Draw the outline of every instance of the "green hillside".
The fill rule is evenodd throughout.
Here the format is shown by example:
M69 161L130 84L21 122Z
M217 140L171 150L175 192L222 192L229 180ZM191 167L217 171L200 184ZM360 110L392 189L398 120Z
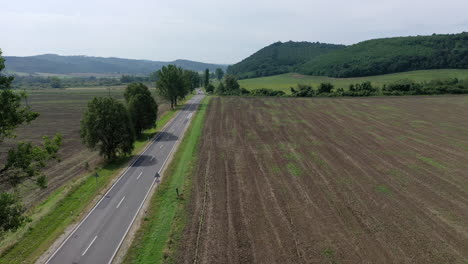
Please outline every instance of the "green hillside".
M218 67L226 70L226 65L221 65L197 62L186 60L177 60L169 62L115 58L92 57L86 56L63 56L52 54L46 54L35 56L23 57L5 56L6 66L6 70L10 72L25 73L46 73L59 74L82 73L92 73L105 74L112 73L135 74L147 74L159 69L168 64L173 64L186 69L197 71L202 71L207 68L213 71Z
M435 35L427 36L401 37L378 39L365 41L349 46L318 43L298 42L275 43L262 49L240 62L228 67L228 73L236 75L240 79L268 76L292 72L297 72L307 75L338 77L360 77L418 70L441 69L468 69L468 32L457 34Z
M262 88L267 88L277 90L281 90L288 94L290 93L290 87L294 87L298 84L307 84L317 88L319 84L328 82L333 84L337 88L342 88L346 89L350 85L348 84L361 83L365 81L370 81L373 85L382 86L386 84L400 80L407 79L417 82L421 82L440 79L456 78L466 80L468 79L468 69L460 69L458 70L446 69L440 70L427 70L415 71L382 75L365 77L349 78L336 78L320 76L310 76L293 73L291 73L273 76L240 80L240 86L250 90Z
M429 69L464 69L468 68L468 33L425 36L386 38L366 41L329 53L313 58L299 67L297 71L304 74L313 75L339 77L354 77L375 75L416 70Z
M296 67L320 55L336 50L344 48L346 46L320 43L300 42L294 42L290 41L285 43L279 42L270 45L262 49L240 62L234 65L228 67L228 73L235 75L239 78L251 78L263 76L269 76L294 71Z

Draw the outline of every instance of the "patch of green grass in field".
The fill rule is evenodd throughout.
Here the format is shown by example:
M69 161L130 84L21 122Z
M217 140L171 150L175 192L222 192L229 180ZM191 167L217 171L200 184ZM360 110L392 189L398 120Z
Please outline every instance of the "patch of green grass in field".
M290 87L295 87L299 84L304 84L311 85L316 89L320 83L332 83L337 88L342 88L347 89L350 84L361 83L369 80L374 85L381 87L385 84L404 79L409 79L418 82L428 81L436 79L456 78L461 79L468 79L468 69L443 69L439 70L428 70L414 71L366 77L346 78L333 78L321 76L310 76L291 73L266 77L239 80L240 86L250 90L263 88L267 88L277 90L282 90L287 94L291 94Z
M162 182L151 199L146 219L138 231L130 249L125 258L124 263L163 263L172 262L172 259L182 236L184 227L187 221L186 208L191 191L191 176L194 171L198 157L197 149L201 135L204 122L204 118L209 98L208 96L201 104L198 112L195 117L165 173ZM177 198L175 188L178 188L184 198Z
M391 191L387 186L383 185L377 185L379 186L375 186L377 187L375 188L377 192L386 194L390 194L391 192Z
M329 248L327 248L323 250L322 253L323 256L328 259L328 261L332 264L336 264L338 263L336 259L336 254L334 250Z
M287 168L290 173L294 176L300 176L302 175L302 171L297 164L293 163L294 162L290 162L287 164Z
M77 221L80 215L89 205L98 194L102 194L111 181L117 176L122 169L126 167L133 157L137 155L157 132L160 129L173 117L177 110L181 108L182 104L175 110L169 111L162 115L158 122L158 128L151 129L144 132L144 136L135 143L135 148L132 156L122 157L111 163L105 165L96 171L100 176L98 179L97 184L92 172L78 180L58 189L54 192L42 203L35 209L30 217L34 220L32 223L27 225L17 232L23 232L21 237L18 237L16 241L3 252L0 257L0 264L27 263L34 263L52 244L64 231L70 224ZM46 214L38 214L37 210L41 211L48 210Z
M417 158L427 164L439 169L446 169L446 166L431 158L418 155Z
M383 142L386 141L386 138L383 137L379 135L374 132L369 132L369 134L373 135L376 139Z
M271 172L275 174L279 174L281 173L281 169L277 166L274 165L270 167L270 170L273 171Z
M320 155L313 151L311 151L310 154L312 158L313 162L320 166L324 168L329 168L329 166L327 162L320 157Z

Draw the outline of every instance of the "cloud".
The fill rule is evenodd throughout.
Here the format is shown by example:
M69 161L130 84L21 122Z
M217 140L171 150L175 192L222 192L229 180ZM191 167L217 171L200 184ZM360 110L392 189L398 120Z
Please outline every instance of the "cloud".
M76 1L72 0L18 0L2 4L0 45L5 55L32 55L46 53L57 53L67 55L77 54L159 60L172 60L180 58L219 63L235 63L259 49L276 41L300 40L350 44L371 38L438 33L455 33L468 30L468 22L465 13L468 8L468 1L462 0L412 0L371 0L330 0L326 1L308 0L269 1L257 0L218 1L208 0L195 1L181 0L164 1L136 0L131 1L87 0Z

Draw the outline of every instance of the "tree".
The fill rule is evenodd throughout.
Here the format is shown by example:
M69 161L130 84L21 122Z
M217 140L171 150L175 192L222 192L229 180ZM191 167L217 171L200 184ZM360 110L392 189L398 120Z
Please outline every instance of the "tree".
M125 91L124 96L127 103L128 109L133 125L135 132L137 136L141 136L143 130L155 127L156 123L157 117L158 106L147 86L141 83L133 83L128 85Z
M156 87L158 91L159 95L171 103L171 110L177 105L177 98L182 95L185 90L187 83L184 79L183 69L174 65L163 66L158 72L158 80L156 83Z
M224 84L222 83L224 82L220 82L217 87L216 90L216 94L221 95L227 94L226 93L226 89ZM212 87L211 83L209 86L211 85ZM208 92L208 87L207 90Z
M319 86L317 93L320 94L326 94L331 93L332 90L334 86L330 83L321 83Z
M122 103L111 97L96 97L88 103L88 107L81 121L81 128L80 133L83 143L88 147L94 150L98 150L107 160L114 160L119 155L131 154L134 147L135 135L132 122L128 111Z
M225 78L225 94L230 95L239 95L241 90L240 91L240 86L237 81L237 79L232 75L226 75Z
M224 74L224 72L221 68L217 68L216 71L216 76L219 81L223 78Z
M0 183L3 187L0 193L0 233L8 231L13 231L20 227L28 219L24 214L25 210L21 204L21 197L9 193L8 191L16 187L25 180L35 180L40 187L45 188L47 185L46 177L40 171L50 159L57 158L57 153L61 143L61 136L57 135L52 141L45 136L43 147L34 146L29 142L20 142L17 149L9 149L6 161L4 165L0 167ZM4 60L1 55L2 53L0 49L0 143L6 138L15 138L14 130L20 125L27 124L37 118L39 114L33 111L27 106L21 104L22 100L28 97L25 92L14 92L11 88L11 84L14 78L10 76L3 76L1 72L4 68Z
M210 94L214 92L215 88L212 84L209 84L205 89L207 93L211 93Z
M61 88L62 86L61 80L57 77L50 77L50 82L51 88Z
M0 234L1 234L7 231L14 231L20 227L28 219L24 215L25 209L19 201L18 197L16 197L12 194L3 191L0 195Z
M207 87L209 83L210 76L210 72L208 68L206 70L205 68L204 77L204 87Z

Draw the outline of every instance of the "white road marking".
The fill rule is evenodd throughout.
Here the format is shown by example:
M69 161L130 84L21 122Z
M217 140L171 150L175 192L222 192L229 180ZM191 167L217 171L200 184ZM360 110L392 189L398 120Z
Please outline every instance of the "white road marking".
M97 238L97 237L96 235L89 245L82 254L83 257L89 249Z
M116 209L119 208L119 207L124 200L125 199L125 195L121 200L116 207Z
M161 150L162 148L164 144L163 143L160 147Z
M142 173L141 171L138 177L137 175L137 179L136 177L137 180L141 177Z
M187 119L190 119L193 113L192 111L187 117Z
M155 158L154 157L153 155L150 161L151 161Z

